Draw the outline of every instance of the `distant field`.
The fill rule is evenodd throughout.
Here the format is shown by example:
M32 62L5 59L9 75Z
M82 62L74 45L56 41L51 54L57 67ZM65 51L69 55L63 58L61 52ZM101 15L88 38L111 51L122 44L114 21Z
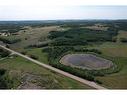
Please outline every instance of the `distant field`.
M22 30L16 33L16 35L13 35L13 37L18 38L18 37L22 40L19 42L12 44L14 45L9 45L12 46L10 47L16 50L21 50L25 47L29 46L30 45L38 44L45 41L50 40L48 39L47 38L48 34L51 30L52 31L62 30L63 28L58 27L60 26L52 26L38 27L31 27L27 26L23 28L25 29L23 30ZM8 37L11 38L11 36Z
M3 68L8 70L10 76L13 78L17 79L17 81L15 81L14 86L15 90L18 86L18 89L26 89L24 88L28 89L30 88L33 89L31 88L38 89L90 89L91 87L84 85L76 81L69 78L63 76L59 74L53 72L37 65L29 61L17 56L13 56L9 58L7 58L0 60L0 68Z
M92 26L81 27L84 28L86 28L94 30L101 30L105 31L110 27L105 26L102 24L96 24Z
M107 55L113 57L126 57L127 55L127 44L121 43L105 43L103 44L99 47L97 47L101 49L100 50L104 53L102 54Z
M127 31L124 31L120 30L117 36L117 42L121 42L121 38L123 38L127 39Z

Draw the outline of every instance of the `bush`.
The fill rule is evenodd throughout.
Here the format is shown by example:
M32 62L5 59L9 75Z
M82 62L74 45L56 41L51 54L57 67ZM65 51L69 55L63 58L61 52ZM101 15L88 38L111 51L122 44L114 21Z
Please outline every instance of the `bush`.
M26 55L27 52L25 51L21 51L21 54Z
M102 84L102 82L98 80L95 80L96 83L101 84Z
M78 47L77 49L77 47L73 49L75 50L73 51L78 52L93 52L98 54L102 54L102 52L97 49L90 49L84 48L86 49Z
M127 38L121 38L120 41L125 43L126 41L127 43Z
M0 69L0 89L8 89L13 88L13 81L10 77L5 69Z
M37 60L38 58L38 56L33 55L29 55L29 57L31 57L33 59Z
M84 70L77 68L73 68L69 66L65 66L65 65L58 63L58 64L51 62L50 61L50 65L52 65L52 66L62 70L70 73L79 77L86 79L90 81L94 81L94 76L88 72L86 71L88 70Z
M21 41L21 39L16 38L12 39L1 37L0 36L0 41L4 41L2 42L9 44L13 44Z
M3 57L1 58L9 56L10 52L7 51L3 49L0 49L0 57Z
M116 42L117 41L117 37L113 37L112 40L112 42Z
M5 69L0 69L0 76L4 75L6 71Z

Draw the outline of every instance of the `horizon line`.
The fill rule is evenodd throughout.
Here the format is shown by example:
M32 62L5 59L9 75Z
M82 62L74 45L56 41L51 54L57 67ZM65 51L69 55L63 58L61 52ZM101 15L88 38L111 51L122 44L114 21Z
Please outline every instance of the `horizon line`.
M115 20L113 21L118 20L127 20L127 19L123 19L121 18L119 19L44 19L46 20L42 19L44 20L39 19L41 20L37 19L38 20L35 19L31 20L33 19L28 19L20 20L16 19L18 20L0 20L1 21L71 21L72 20L73 21L80 20L84 21L82 20L91 20L89 21L94 20Z

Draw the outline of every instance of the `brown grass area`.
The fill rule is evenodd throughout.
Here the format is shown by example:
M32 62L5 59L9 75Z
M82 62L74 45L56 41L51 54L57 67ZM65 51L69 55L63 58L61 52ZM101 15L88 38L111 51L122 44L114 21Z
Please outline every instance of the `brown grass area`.
M49 32L52 31L57 31L62 30L64 29L58 26L52 26L38 27L34 27L34 28L29 26L25 26L24 29L26 30L22 30L16 33L18 34L13 36L18 37L22 38L21 39L21 42L16 43L11 45L11 49L12 48L16 50L18 50L22 49L22 48L27 46L30 45L36 44L44 41L48 41L47 37Z

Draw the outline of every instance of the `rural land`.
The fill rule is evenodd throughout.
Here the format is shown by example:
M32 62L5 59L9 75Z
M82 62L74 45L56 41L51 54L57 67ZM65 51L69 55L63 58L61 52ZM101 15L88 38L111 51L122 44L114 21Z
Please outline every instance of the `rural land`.
M0 89L127 89L127 20L45 20L39 21L0 21Z

